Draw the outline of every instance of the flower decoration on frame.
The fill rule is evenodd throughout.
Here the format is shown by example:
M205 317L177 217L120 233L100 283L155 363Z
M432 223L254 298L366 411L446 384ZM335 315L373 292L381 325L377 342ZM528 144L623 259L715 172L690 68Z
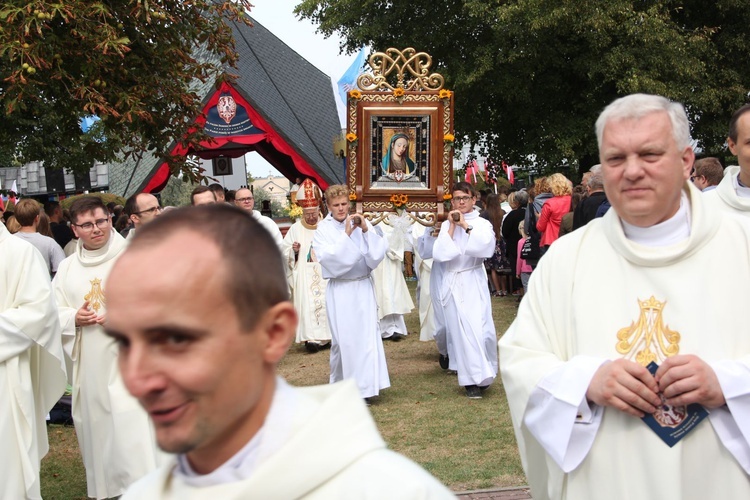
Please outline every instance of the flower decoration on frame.
M452 91L445 89L441 89L438 95L439 99L450 99L453 93Z
M405 194L392 194L389 199L392 204L394 209L399 212L405 209L408 202L408 196Z
M402 87L398 87L394 89L392 94L399 104L402 104L404 99L405 93L404 89Z
M362 93L358 89L354 89L348 92L348 94L350 99L356 100L360 100L362 97Z
M454 146L455 137L452 133L448 133L444 135L444 146L446 150L448 150Z
M352 132L348 132L345 137L347 142L349 143L350 147L352 147L356 146L358 140L358 136Z
M443 195L443 199L444 207L446 211L450 211L451 210L451 206L452 194L450 193L446 193Z

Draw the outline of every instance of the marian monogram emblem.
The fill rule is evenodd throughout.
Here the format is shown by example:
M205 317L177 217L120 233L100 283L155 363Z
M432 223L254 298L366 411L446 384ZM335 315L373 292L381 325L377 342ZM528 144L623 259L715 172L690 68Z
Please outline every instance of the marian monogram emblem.
M618 342L615 347L617 351L643 366L647 366L653 362L659 364L668 357L673 356L679 353L680 334L668 328L664 323L662 314L667 302L660 302L652 296L644 302L639 300L640 312L639 318L628 327L620 329L617 334ZM652 416L663 427L676 428L686 419L688 412L686 406L673 406L664 404L664 396L660 394L663 403Z
M640 312L639 318L628 327L620 329L617 334L618 341L616 348L619 353L643 366L647 366L652 361L658 364L668 357L673 356L679 353L680 334L669 329L664 323L662 315L666 302L660 302L652 296L644 302L639 300Z
M237 106L235 101L231 95L223 95L219 97L217 106L218 116L224 120L226 124L229 124L236 115L236 110Z
M90 280L91 288L89 292L84 296L84 300L89 302L90 308L98 314L100 310L105 303L105 299L103 291L101 285L101 279L96 279Z

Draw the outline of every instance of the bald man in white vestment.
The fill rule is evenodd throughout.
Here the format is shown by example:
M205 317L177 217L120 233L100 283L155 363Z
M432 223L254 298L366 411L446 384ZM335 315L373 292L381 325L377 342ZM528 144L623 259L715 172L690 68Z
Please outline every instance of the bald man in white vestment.
M108 276L112 266L126 246L125 239L113 230L108 211L98 197L82 197L71 205L71 227L78 238L76 252L62 262L53 282L62 330L63 347L72 361L72 413L86 474L88 496L99 499L119 496L136 480L156 468L161 457L147 415L125 388L117 369L116 348L110 339L106 337L102 326L106 317L107 301L105 297Z
M109 277L107 331L119 348L119 365L127 388L148 412L154 423L160 448L177 455L164 467L135 484L124 496L124 500L247 499L453 498L452 493L414 463L387 449L353 381L316 387L293 388L276 375L276 367L294 339L298 316L289 298L281 257L271 235L249 214L223 203L171 211L137 234ZM246 258L249 247L253 247L253 259Z
M750 231L741 219L707 208L706 197L688 181L694 158L687 117L681 105L658 96L635 94L616 100L603 111L596 124L605 191L614 210L554 243L538 264L515 321L499 342L500 367L523 464L535 499L636 499L685 500L715 498L750 498L750 329L744 316L750 291ZM665 413L687 419L686 405L700 404L710 413L670 448L640 417L651 415L658 421ZM696 272L714 267L718 259L728 263L732 272L703 273L700 289L695 287ZM647 368L652 362L659 366L653 375Z
M63 353L59 335L60 328L49 279L49 272L38 250L28 243L10 235L4 225L0 223L0 384L0 441L2 448L0 455L0 499L40 499L40 462L49 450L45 417L65 390L66 383Z

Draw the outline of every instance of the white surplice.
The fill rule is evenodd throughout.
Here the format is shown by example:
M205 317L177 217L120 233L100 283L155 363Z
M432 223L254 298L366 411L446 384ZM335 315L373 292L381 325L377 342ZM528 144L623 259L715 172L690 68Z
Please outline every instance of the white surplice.
M427 230L432 231L432 228L427 228L420 224L414 223L409 235L414 252L414 266L416 275L418 279L417 290L417 302L419 310L420 330L420 341L433 341L437 330L433 305L430 292L433 261L432 257L424 258L420 253L420 248L419 239L424 235Z
M405 215L400 217L393 213L389 217L389 224L382 223L378 225L388 246L385 257L373 272L373 278L380 322L381 335L386 339L396 333L403 335L408 335L403 316L413 310L414 305L402 271L404 258L405 240L408 223L402 219Z
M496 343L497 339L491 312L491 305L484 260L494 254L495 236L490 222L478 216L478 212L474 211L464 215L466 222L474 228L469 234L456 225L452 239L448 233L450 221L444 221L433 248L433 261L443 263L445 267L439 292L438 301L444 311L447 334L453 347L450 356L450 369L458 371L458 382L460 386L476 385L481 386L491 385L497 375L498 367Z
M282 251L287 272L287 277L292 293L292 299L299 316L299 322L296 334L296 342L300 343L309 341L328 342L332 339L328 324L325 294L327 281L322 274L322 269L312 248L313 241L316 229L305 224L303 220L299 220L290 227L283 240ZM296 256L291 245L297 241L300 245L300 250Z
M56 296L65 351L72 360L72 386L73 418L86 472L89 497L106 498L119 496L135 481L156 468L161 455L156 446L154 432L147 415L136 399L129 394L122 381L117 364L118 348L114 341L105 335L101 325L75 327L75 316L78 309L88 300L91 308L101 315L106 315L106 280L113 265L126 246L126 240L113 230L107 245L101 249L93 251L86 250L80 239L75 253L63 261L53 282Z
M750 231L742 219L724 214L704 202L707 196L688 183L683 195L690 208L681 207L674 219L660 224L658 235L622 223L614 210L554 243L532 275L528 294L521 303L517 318L499 342L502 375L523 463L534 499L654 498L676 500L716 498L750 498L750 332L743 314L750 294ZM709 416L670 449L643 421L617 410L586 403L586 391L598 367L610 360L626 358L644 365L653 360L658 364L675 354L695 354L708 363L715 372L727 405L709 410ZM700 273L701 287L695 287L696 270L714 268L719 258L731 264L731 272ZM689 225L688 231L680 232L680 224Z
M48 443L45 416L65 391L66 380L62 346L60 340L60 328L49 278L49 271L36 248L19 238L13 238L1 222L0 225L0 441L2 448L0 455L0 499L41 499L39 477L40 461L48 451Z
M363 398L379 395L379 391L390 386L385 356L379 329L377 306L372 281L371 272L384 258L387 246L385 240L377 235L370 222L366 233L357 227L348 237L344 229L344 223L336 221L330 214L318 224L314 239L313 248L323 269L323 276L329 280L326 292L326 303L332 340L330 360L331 372L330 379L331 383L350 378L356 381Z
M706 205L709 207L737 214L746 217L750 217L750 188L739 185L738 178L740 171L740 166L728 166L724 172L724 176L719 184L712 190L704 193Z

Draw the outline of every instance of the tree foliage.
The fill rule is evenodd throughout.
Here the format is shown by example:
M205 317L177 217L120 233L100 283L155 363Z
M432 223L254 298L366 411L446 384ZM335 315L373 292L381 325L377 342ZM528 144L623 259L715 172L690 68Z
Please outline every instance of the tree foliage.
M5 0L0 7L0 101L3 115L0 121L0 166L43 159L45 167L87 171L95 159L107 162L124 155L147 151L163 157L173 140L183 139L186 144L196 144L206 137L201 130L194 130L193 120L201 113L200 99L194 90L197 83L224 78L226 66L233 66L237 59L231 30L226 20L249 23L246 13L251 6L248 0ZM80 128L81 117L95 115L102 119L85 135ZM183 166L190 176L195 173L178 159L173 159L174 166Z
M322 34L338 33L345 39L342 50L353 51L366 44L377 50L412 47L430 54L456 97L455 121L457 132L475 143L486 140L491 156L519 165L535 164L549 170L563 166L587 168L598 161L593 125L601 109L617 97L636 92L660 94L686 104L694 137L706 154L725 155L724 141L731 112L746 102L750 85L750 54L746 49L746 36L750 15L746 2L739 0L718 0L710 5L696 0L675 1L663 0L412 0L302 0L295 12L317 23Z

